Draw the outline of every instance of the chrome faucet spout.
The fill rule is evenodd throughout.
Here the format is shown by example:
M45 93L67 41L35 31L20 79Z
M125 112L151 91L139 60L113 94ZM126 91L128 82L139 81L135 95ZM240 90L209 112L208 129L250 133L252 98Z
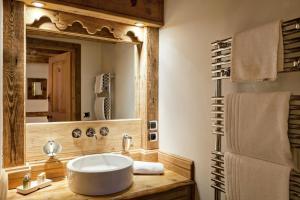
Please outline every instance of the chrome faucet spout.
M132 137L130 136L126 133L123 135L122 148L123 146L123 152L127 152L129 151L131 146L132 146Z

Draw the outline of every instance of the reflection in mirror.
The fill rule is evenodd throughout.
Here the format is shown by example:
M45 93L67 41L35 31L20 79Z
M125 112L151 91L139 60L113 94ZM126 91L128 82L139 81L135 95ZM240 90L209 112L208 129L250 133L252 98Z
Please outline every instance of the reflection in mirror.
M27 91L27 98L30 99L47 99L47 79L41 78L28 78L27 81L27 86L28 84Z
M26 122L30 123L37 122L47 122L68 121L122 119L135 118L135 88L136 80L135 75L138 64L138 54L136 46L132 44L111 43L95 41L88 41L72 39L47 37L32 37L27 37L26 74L26 79L43 79L46 81L45 98L31 98L28 96L38 97L43 95L43 83L38 81L27 82L28 92L26 103Z
M42 95L42 87L41 82L33 82L32 85L33 88L32 93L33 96L37 96Z

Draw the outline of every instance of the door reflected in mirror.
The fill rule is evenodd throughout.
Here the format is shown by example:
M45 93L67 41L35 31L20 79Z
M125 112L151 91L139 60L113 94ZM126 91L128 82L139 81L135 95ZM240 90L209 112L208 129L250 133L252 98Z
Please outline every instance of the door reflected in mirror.
M136 93L135 91L137 82L136 71L139 65L138 52L136 45L132 44L100 42L98 41L88 41L72 39L47 37L35 37L31 36L26 38L27 47L26 60L27 96L25 109L26 109L26 123L92 120L99 120L122 119L136 118Z

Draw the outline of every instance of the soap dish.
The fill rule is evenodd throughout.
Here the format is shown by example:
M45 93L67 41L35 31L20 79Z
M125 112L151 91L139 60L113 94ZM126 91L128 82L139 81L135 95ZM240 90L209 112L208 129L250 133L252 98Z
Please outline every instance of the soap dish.
M25 189L24 189L22 185L17 187L17 192L21 194L26 195L30 193L34 192L38 190L46 187L51 185L52 181L53 180L47 179L45 179L45 181L39 184L38 185L38 181L33 181L31 182L31 186L29 188Z

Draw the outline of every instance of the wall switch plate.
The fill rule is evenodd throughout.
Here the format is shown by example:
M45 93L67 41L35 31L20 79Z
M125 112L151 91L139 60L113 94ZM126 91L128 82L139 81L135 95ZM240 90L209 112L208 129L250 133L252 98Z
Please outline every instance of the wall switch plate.
M158 128L158 121L156 120L151 120L153 121L149 121L148 124L148 129L151 130L157 130Z
M158 133L156 132L150 132L148 135L148 140L152 142L154 141L158 141Z
M90 118L90 112L84 112L83 114L83 118Z

